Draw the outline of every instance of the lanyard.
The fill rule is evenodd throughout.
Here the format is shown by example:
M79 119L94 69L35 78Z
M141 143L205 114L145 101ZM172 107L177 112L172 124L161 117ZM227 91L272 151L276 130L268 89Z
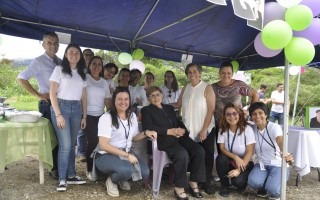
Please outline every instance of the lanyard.
M231 149L230 146L230 140L229 142L230 138L229 140L230 136L229 131L231 129L228 129L228 134L227 132L228 140L228 147L230 152L233 153L232 150L233 150L233 146L235 141L236 135L237 137L237 132L238 128L237 128L234 135L231 145Z
M257 129L258 140L260 148L260 152L262 155L262 147L263 141L266 141L268 145L269 144L274 150L275 154L276 157L276 148L272 140L268 131L268 127L267 129L268 124L267 122L266 130L268 137L270 141L270 143L264 136L264 134L260 134L258 130ZM260 141L260 137L258 136L261 136L262 140L261 138L261 143Z
M130 132L130 126L128 121L128 133L127 130L125 127L125 126L122 121L120 117L118 115L119 120L121 123L125 131L126 144L125 148L127 152L127 144Z

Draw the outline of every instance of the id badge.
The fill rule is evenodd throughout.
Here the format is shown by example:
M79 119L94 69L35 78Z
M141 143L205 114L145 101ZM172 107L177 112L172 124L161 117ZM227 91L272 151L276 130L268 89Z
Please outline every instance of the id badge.
M260 168L261 170L265 170L265 167L263 163L258 163L260 164Z

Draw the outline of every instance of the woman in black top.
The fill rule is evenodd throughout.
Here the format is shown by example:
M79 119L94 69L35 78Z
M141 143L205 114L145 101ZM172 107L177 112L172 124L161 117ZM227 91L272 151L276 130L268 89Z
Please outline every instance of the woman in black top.
M157 137L158 149L162 151L165 151L173 163L175 177L174 182L175 185L174 192L177 199L189 199L185 193L184 188L188 186L187 173L189 161L190 173L189 186L192 197L201 198L203 197L198 188L198 182L205 182L205 153L203 148L189 137L185 127L176 117L173 106L162 104L162 100L163 96L160 87L152 86L147 91L147 95L151 105L145 107L141 109L143 130L149 130L156 131L158 135Z

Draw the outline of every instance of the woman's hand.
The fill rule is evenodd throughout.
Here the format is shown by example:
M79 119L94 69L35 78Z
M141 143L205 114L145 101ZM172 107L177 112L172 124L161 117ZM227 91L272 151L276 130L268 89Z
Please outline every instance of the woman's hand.
M176 128L175 132L176 130L176 137L178 138L184 135L185 133L185 129L181 128Z
M229 178L238 177L241 172L240 173L240 169L233 169L235 170L231 170L228 174L227 177Z
M128 157L127 157L129 161L131 164L135 164L138 163L138 159L132 154L128 153Z
M290 165L292 165L294 163L294 159L292 155L293 154L287 153L285 157L286 162Z
M57 125L58 128L63 129L65 128L65 122L64 118L61 114L56 117Z
M86 127L86 118L82 118L81 121L80 128L83 129Z
M244 171L246 167L245 166L244 160L240 158L240 157L236 155L234 159L234 161L235 161L238 168L242 171Z
M145 135L153 140L155 140L157 137L157 132L156 131L152 131L146 130L145 133Z
M204 141L207 137L207 130L201 130L199 134L199 136L200 142Z

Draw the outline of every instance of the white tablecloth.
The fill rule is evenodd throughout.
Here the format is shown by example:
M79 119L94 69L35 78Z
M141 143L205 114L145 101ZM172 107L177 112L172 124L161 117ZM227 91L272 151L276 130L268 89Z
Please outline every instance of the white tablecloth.
M300 176L304 176L310 172L310 167L320 167L320 130L312 129L307 129L300 127L289 127L288 142L288 152L292 153L295 161L294 164L295 169L297 170Z

